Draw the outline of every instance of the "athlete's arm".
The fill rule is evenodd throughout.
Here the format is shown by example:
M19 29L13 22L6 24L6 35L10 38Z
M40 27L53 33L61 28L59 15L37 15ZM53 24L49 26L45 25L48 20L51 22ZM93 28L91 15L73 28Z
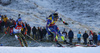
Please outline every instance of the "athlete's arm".
M52 21L53 20L48 19L47 22L47 26L49 27Z
M63 20L61 17L60 20L61 21L66 25L67 25L69 24L64 21Z

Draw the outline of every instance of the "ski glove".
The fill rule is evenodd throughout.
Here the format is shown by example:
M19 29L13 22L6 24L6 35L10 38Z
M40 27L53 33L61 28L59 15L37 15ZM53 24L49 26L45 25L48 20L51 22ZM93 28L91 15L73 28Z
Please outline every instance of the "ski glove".
M4 33L7 34L7 31Z
M68 25L68 23L65 23L63 24Z
M61 19L63 18L60 18L60 22L61 21L66 25L68 25L68 23L66 23L66 22Z
M18 41L18 36L16 35L15 36L15 37Z

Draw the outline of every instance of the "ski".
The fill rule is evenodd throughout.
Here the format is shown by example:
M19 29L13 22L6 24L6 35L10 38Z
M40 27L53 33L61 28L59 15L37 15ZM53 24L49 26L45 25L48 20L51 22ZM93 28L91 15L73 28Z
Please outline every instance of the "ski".
M87 45L87 47L98 47L95 45Z

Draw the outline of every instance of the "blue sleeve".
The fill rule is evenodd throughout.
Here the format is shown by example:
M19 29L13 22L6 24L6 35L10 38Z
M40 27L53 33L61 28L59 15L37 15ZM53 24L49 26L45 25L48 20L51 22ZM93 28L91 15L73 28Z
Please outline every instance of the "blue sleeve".
M49 26L50 25L52 21L49 19L47 21L47 26Z
M25 28L26 26L25 27L22 23L22 27Z
M98 36L98 41L99 39L99 34Z
M98 35L98 40L100 40L100 35Z

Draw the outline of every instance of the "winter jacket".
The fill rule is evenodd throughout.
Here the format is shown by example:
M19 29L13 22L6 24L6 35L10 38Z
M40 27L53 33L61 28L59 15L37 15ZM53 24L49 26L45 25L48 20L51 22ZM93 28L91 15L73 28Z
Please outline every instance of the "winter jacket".
M83 36L83 38L88 38L88 34L86 33L84 33Z
M4 22L6 22L8 18L6 17L7 18L3 18Z
M36 28L35 27L33 28L32 29L33 34L36 34Z
M5 24L3 20L1 23L1 26L4 26Z
M27 31L28 29L27 33L29 34L31 31L31 27L29 26L27 26Z
M77 34L77 38L81 38L81 34Z
M67 33L68 32L64 31L62 33L65 38L67 37Z
M47 32L46 29L43 29L43 33L45 36Z
M97 40L98 36L97 35L93 35L93 40Z
M100 40L100 35L98 35L98 40Z
M37 29L36 35L37 34L39 37L40 35L40 29Z
M8 27L10 23L11 22L7 21L5 26Z
M39 33L40 31L40 36L43 36L43 30L41 28L40 30Z
M69 31L68 36L69 38L73 38L74 34L73 31Z
M88 40L93 40L93 36L91 35L90 34L88 38L90 39Z
M10 23L9 26L11 28L15 27L14 26L14 23Z

